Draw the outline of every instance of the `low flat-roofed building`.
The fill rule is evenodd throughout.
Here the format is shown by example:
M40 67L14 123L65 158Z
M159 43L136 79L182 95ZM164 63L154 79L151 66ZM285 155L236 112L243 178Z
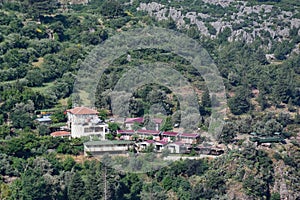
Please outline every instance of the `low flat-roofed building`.
M171 153L178 153L176 154L186 153L188 151L188 147L190 147L181 142L173 142L175 143L170 143L166 145L166 147L170 152Z
M118 140L104 140L100 141L93 141L85 142L84 145L84 154L87 155L91 154L95 155L99 155L107 153L114 153L116 154L121 153L125 153L129 151L130 149L134 147L135 143L134 141Z
M52 122L51 118L49 117L51 116L46 115L48 116L44 116L40 118L35 119L35 121L36 121L40 124L51 124Z
M168 143L163 141L145 140L147 141L145 141L138 143L139 149L142 151L148 149L146 148L152 145L153 147L153 151L156 152L162 152L162 151Z

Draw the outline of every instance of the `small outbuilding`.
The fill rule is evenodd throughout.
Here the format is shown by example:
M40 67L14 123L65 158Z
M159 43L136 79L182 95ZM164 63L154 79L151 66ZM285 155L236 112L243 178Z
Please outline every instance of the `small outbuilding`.
M188 146L181 142L173 142L175 143L170 143L166 145L167 149L171 152L169 153L174 153L179 154L186 153L188 150Z
M52 132L50 135L53 137L63 137L61 138L65 137L69 137L70 138L71 137L71 133L66 131L55 131L57 132Z

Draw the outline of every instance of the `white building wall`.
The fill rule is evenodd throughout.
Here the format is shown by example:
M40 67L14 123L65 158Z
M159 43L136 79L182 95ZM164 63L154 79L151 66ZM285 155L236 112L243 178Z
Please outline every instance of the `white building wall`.
M108 129L108 125L106 124L95 124L91 122L94 120L98 120L98 116L94 114L92 115L75 115L71 113L68 113L68 126L71 130L71 137L76 138L84 136L93 136L95 135L99 137L103 140L105 139L106 129ZM89 129L94 131L85 131L85 129ZM96 131L95 129L100 129L100 131Z

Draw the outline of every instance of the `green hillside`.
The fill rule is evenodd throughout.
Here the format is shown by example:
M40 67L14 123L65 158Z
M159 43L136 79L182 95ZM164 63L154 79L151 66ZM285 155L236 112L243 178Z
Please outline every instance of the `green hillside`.
M241 1L227 0L220 3L216 0L151 1L141 0L92 0L88 1L72 0L1 0L0 5L0 199L218 199L297 199L300 195L299 174L300 88L300 3L296 0L253 0ZM75 82L81 67L86 63L86 59L93 50L115 36L134 29L146 27L160 27L185 35L197 42L207 51L218 70L225 86L225 94L228 104L222 108L226 115L222 132L212 135L207 133L214 114L214 106L221 106L216 95L211 94L205 80L189 60L166 50L153 48L143 49L128 49L126 54L120 56L108 65L96 86L95 103L101 119L114 118L111 93L125 74L136 66L151 66L151 63L166 63L168 67L189 83L196 95L196 108L201 115L201 122L192 125L197 128L194 132L200 133L202 145L213 144L224 146L225 154L216 158L193 160L180 160L156 171L143 174L128 173L123 174L106 166L94 158L83 157L83 145L89 138L71 139L50 137L50 133L66 123L65 110L72 108L72 101L80 99L73 92ZM166 130L182 123L179 110L184 106L175 92L162 83L151 83L136 88L129 99L129 110L128 117L140 117L154 114L165 119L170 124L165 124ZM49 126L38 124L35 119L44 113L50 114L53 124ZM130 165L138 168L147 169L141 160L136 159ZM268 138L272 143L268 146L250 139L254 132L258 142ZM167 74L176 83L180 80L173 74ZM276 132L281 133L279 140L273 141ZM86 90L84 98L91 98ZM189 156L195 156L193 149ZM194 122L185 119L187 124ZM128 161L119 158L123 163Z

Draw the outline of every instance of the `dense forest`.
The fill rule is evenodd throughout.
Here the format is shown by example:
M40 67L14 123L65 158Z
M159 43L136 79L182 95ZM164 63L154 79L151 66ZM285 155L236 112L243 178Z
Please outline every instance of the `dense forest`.
M300 145L299 137L300 127L300 58L299 54L300 32L300 5L298 1L274 0L253 0L232 2L226 7L206 1L158 1L167 8L178 9L183 13L194 12L203 13L196 18L205 25L204 32L189 18L183 17L183 25L170 16L160 19L141 6L148 5L152 1L140 0L129 1L123 0L92 0L88 2L83 1L53 0L1 0L0 6L0 199L250 199L298 199L300 195L299 153ZM225 86L228 106L227 113L222 133L215 138L217 143L226 145L226 154L214 159L202 159L198 160L182 159L156 171L142 174L130 173L122 173L107 166L93 157L83 157L83 144L88 138L65 139L51 137L50 133L66 122L65 110L72 107L72 98L73 86L78 71L86 56L97 46L118 33L148 26L156 26L180 32L199 42L208 52L219 70ZM125 71L137 64L156 62L166 62L188 80L198 94L199 110L202 117L201 123L197 125L201 133L207 131L210 121L211 107L216 104L215 97L210 95L203 79L188 61L176 55L157 49L146 49L142 50L129 50L130 62L125 54L114 61L101 78L97 86L96 105L101 119L110 118L111 104L109 93ZM139 88L134 92L130 100L130 116L139 117L152 113L153 105L158 103L167 117L163 130L171 130L174 124L180 123L178 112L180 105L176 96L169 88L156 84L150 84ZM213 24L218 20L232 20L228 17L238 12L240 4L255 9L259 6L272 6L273 12L240 15L241 20L218 30ZM273 144L267 149L245 139L253 132L262 137L271 137L279 131L286 140L286 144ZM270 27L274 32L261 30L258 37L233 38L235 31L242 30L251 33L257 25L253 22L257 19L264 20L272 19ZM54 123L49 126L37 124L35 120L40 113L46 111L52 113L51 118ZM288 27L287 35L283 36L276 33L284 28ZM202 141L211 141L210 137L202 136ZM284 13L282 18L276 16L276 11Z

